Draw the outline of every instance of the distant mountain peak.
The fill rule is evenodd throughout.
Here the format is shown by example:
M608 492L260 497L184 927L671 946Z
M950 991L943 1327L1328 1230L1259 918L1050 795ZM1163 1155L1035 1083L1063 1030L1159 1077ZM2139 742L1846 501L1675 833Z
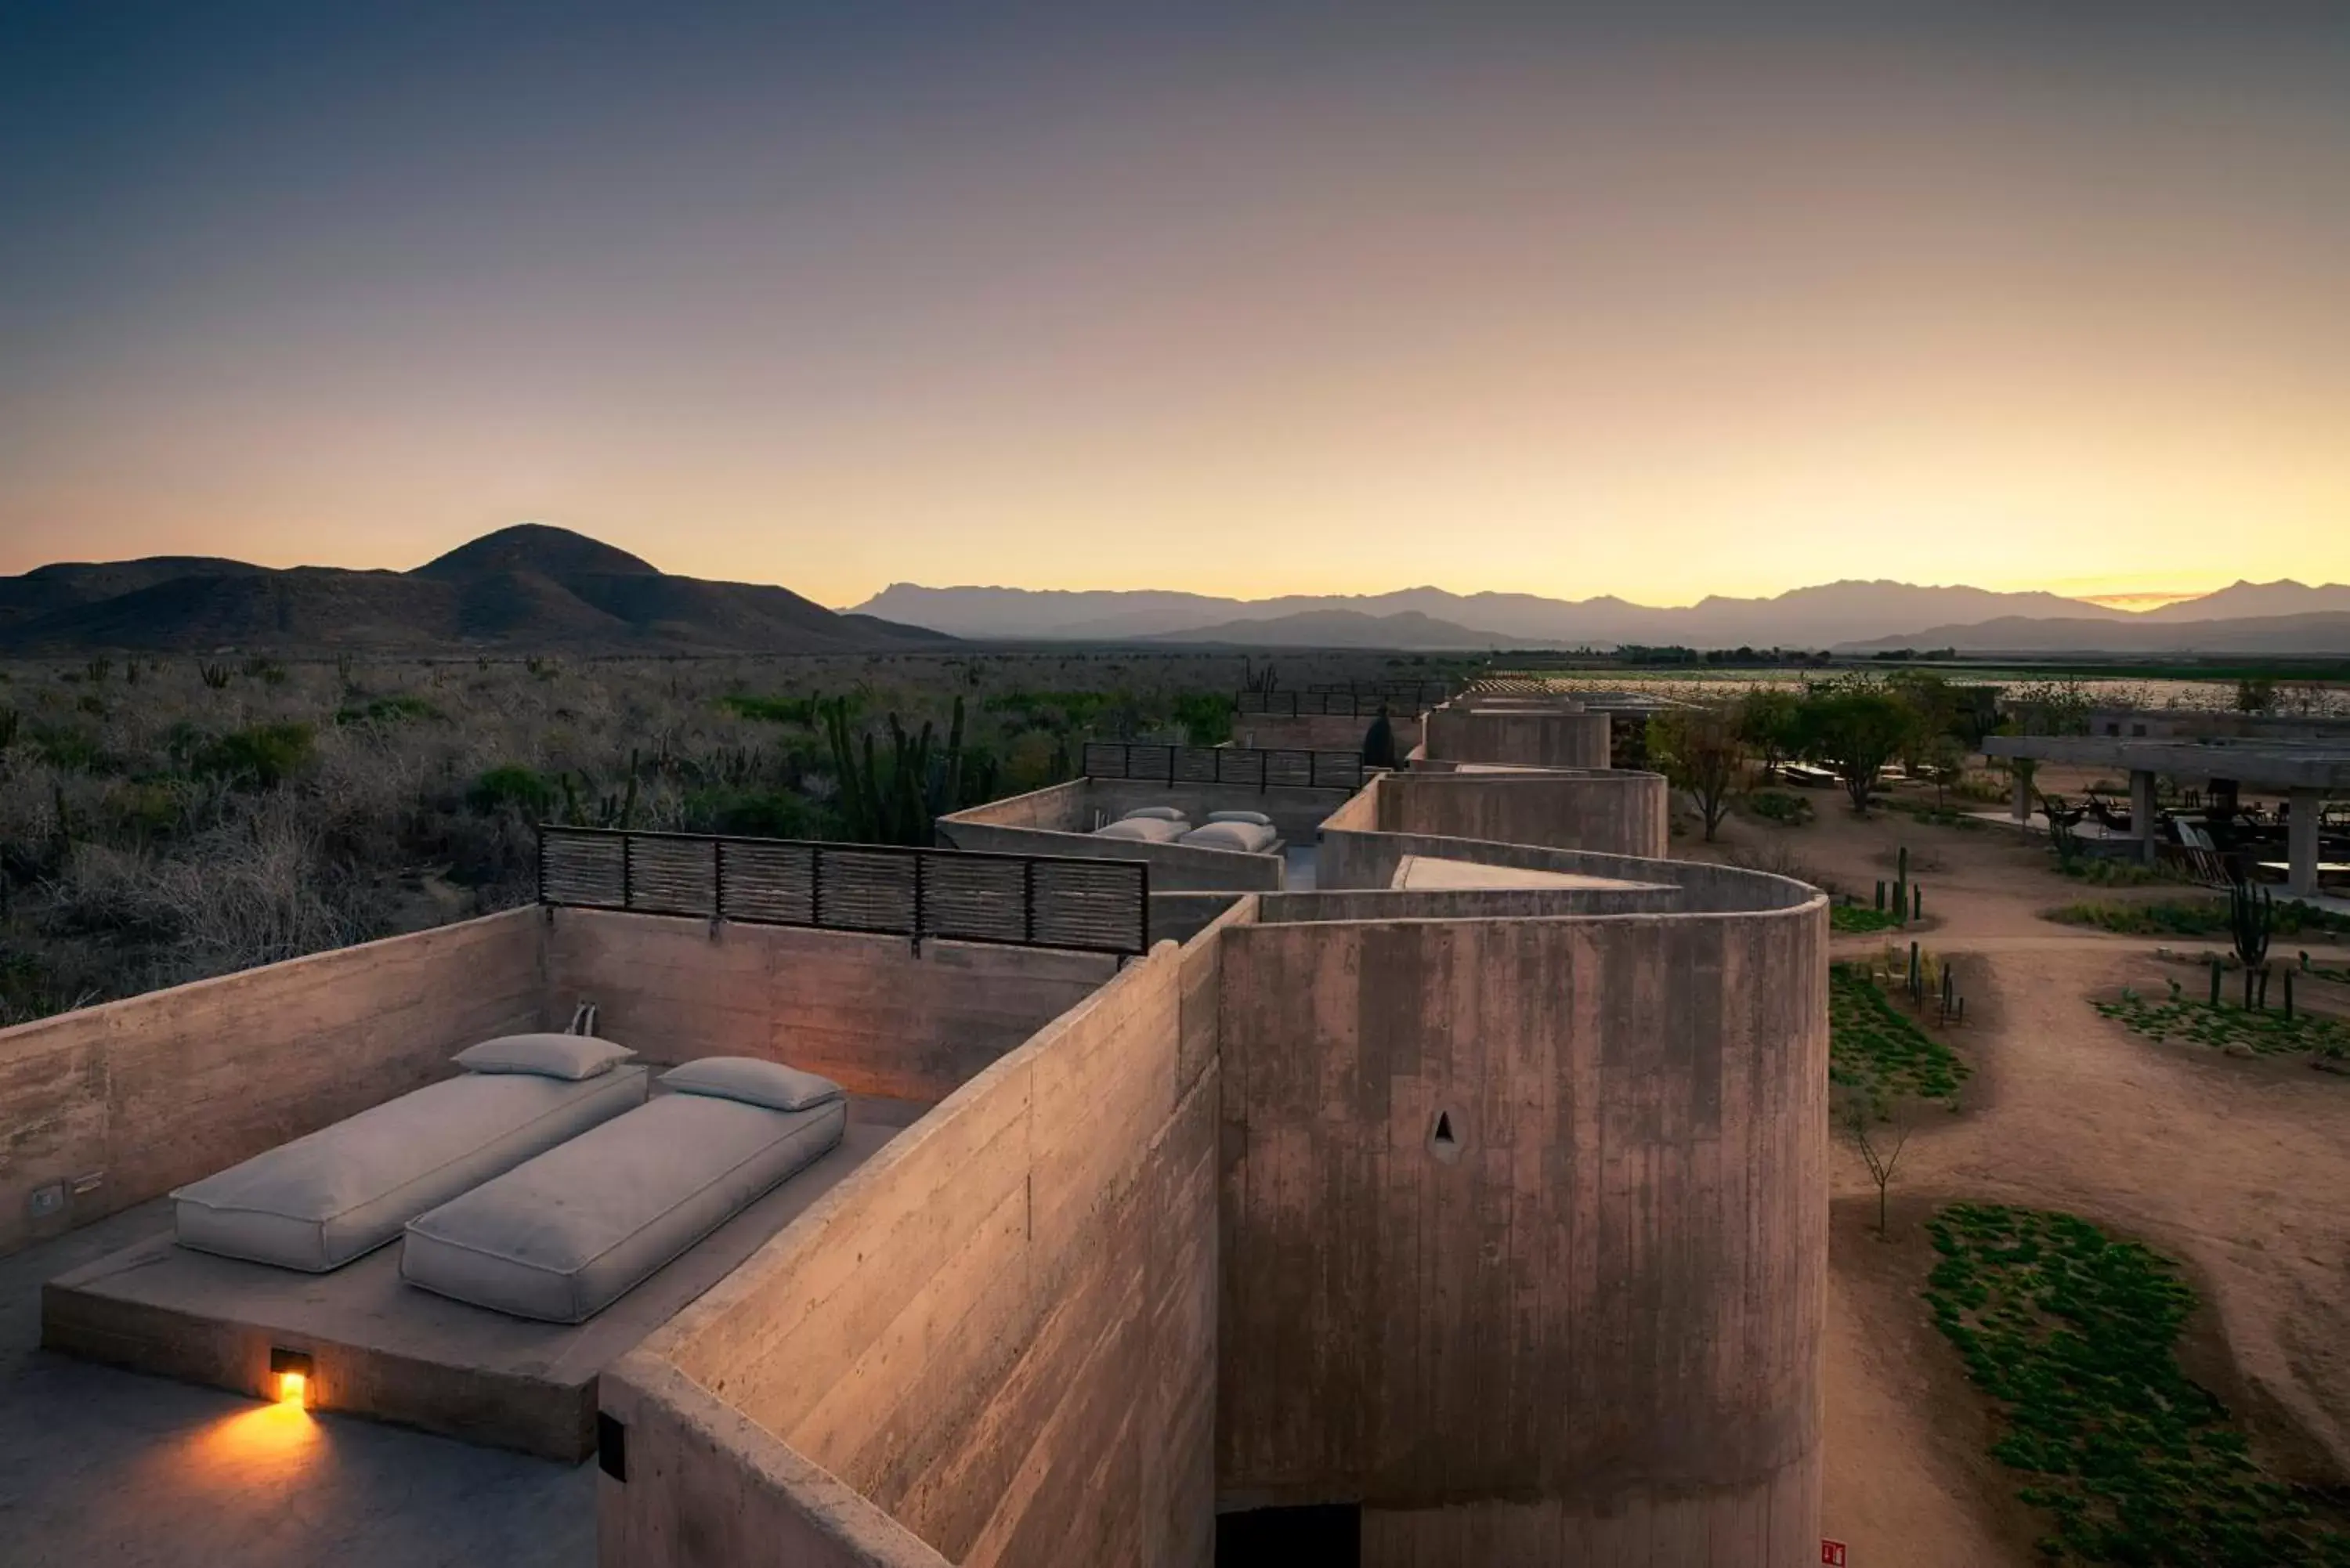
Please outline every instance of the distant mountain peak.
M411 575L444 581L466 582L503 574L536 575L559 580L577 574L608 576L660 576L659 569L641 558L573 530L544 524L522 523L497 530L457 547L414 569Z

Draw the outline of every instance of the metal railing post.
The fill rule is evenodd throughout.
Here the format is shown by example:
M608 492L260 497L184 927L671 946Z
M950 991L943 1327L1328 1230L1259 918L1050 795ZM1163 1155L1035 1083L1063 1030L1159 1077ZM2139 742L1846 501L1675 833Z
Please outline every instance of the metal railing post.
M622 909L633 908L632 888L632 850L633 836L624 832L621 836L621 857Z

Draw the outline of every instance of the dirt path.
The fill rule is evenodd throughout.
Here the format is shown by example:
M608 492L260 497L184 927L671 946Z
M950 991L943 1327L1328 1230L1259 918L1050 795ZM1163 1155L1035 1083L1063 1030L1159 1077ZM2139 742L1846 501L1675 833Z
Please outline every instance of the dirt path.
M2078 898L2190 897L2193 890L2084 888L2053 874L2043 852L1998 831L1923 827L1902 817L1861 823L1825 807L1822 822L1763 844L1865 898L1906 842L1932 924L1898 938L1959 959L1970 1023L1951 1037L1974 1071L1955 1117L1931 1112L1913 1136L1895 1182L1894 1240L1873 1238L1875 1192L1858 1158L1839 1146L1835 1161L1827 1385L1828 1445L1824 1529L1849 1545L1852 1568L1929 1568L2037 1563L2031 1541L2045 1523L2012 1498L2022 1479L1989 1459L1990 1417L1916 1293L1933 1263L1921 1224L1940 1203L1970 1199L2061 1209L2148 1241L2187 1263L2205 1305L2183 1351L2190 1369L2242 1417L2262 1459L2298 1480L2350 1475L2350 1080L2313 1073L2301 1059L2235 1060L2199 1046L2149 1043L2095 1013L2087 998L2129 983L2156 995L2178 970L2153 959L2158 942L2054 926L2039 911ZM1880 951L1884 935L1837 939L1839 958ZM1761 831L1744 825L1736 834L1752 846Z

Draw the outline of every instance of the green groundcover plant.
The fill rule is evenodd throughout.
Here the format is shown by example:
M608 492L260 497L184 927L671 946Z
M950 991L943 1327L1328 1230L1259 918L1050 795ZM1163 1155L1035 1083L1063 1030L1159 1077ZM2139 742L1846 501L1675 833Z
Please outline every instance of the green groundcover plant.
M1863 965L1838 964L1830 970L1830 1084L1865 1091L1880 1111L1892 1100L1908 1097L1953 1101L1969 1069L1954 1052L1898 1012Z
M2052 1561L2239 1568L2350 1564L2350 1541L2339 1513L2267 1474L2253 1459L2220 1400L2188 1377L2177 1361L2177 1340L2197 1302L2173 1262L2142 1244L2115 1240L2072 1215L1994 1205L1956 1204L1939 1210L1927 1227L1940 1257L1925 1294L1941 1331L1959 1350L1970 1378L1996 1401L2000 1431L1992 1454L2033 1480L2018 1495L2053 1518L2039 1548Z
M2240 1044L2262 1054L2316 1053L2336 1057L2350 1050L2350 1027L2336 1020L2301 1012L2288 1019L2280 1009L2246 1009L2225 1002L2215 1007L2207 1001L2178 996L2158 1003L2126 991L2118 1001L2092 1003L2102 1015L2117 1020L2135 1032L2157 1040L2183 1039L2220 1049Z

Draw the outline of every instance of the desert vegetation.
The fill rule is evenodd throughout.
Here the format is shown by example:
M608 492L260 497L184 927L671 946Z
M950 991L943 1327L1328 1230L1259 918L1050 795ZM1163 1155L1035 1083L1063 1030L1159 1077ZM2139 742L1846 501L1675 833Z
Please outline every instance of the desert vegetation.
M96 1001L491 910L528 898L539 821L785 836L869 838L925 833L930 812L1073 776L1088 738L1214 742L1230 737L1230 695L1252 672L1238 654L946 654L651 659L286 660L264 658L105 658L0 667L0 1022L16 1022ZM1466 661L1337 652L1282 659L1286 683L1461 677Z
M1942 1209L1928 1226L1939 1259L1925 1293L1941 1333L1958 1348L1971 1379L1995 1401L2000 1428L1993 1455L2031 1480L2019 1494L2052 1521L2039 1547L2047 1560L2136 1564L2350 1564L2350 1538L2338 1510L2273 1478L2257 1463L2222 1402L2186 1375L2176 1348L2197 1299L2174 1262L2146 1245L2115 1239L2072 1214L1964 1202Z
M1830 969L1830 1084L1835 1090L1858 1096L1875 1116L1884 1116L1903 1101L1928 1100L1951 1105L1970 1070L1951 1048L1896 1008L1884 981L1898 984L1887 972L1899 965L1890 955L1879 966L1865 962L1837 963ZM1939 993L1940 970L1938 964L1924 990Z

